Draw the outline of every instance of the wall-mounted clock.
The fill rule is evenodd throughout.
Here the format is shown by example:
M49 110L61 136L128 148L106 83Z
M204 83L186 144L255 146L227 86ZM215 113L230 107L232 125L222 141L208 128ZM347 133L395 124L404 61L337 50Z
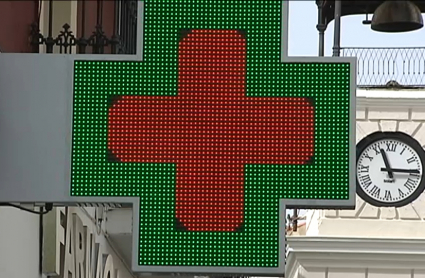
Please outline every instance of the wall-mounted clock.
M413 137L401 132L375 132L365 137L358 143L356 148L357 154L356 172L357 176L357 195L372 205L380 207L399 207L404 206L412 202L420 196L424 190L425 186L425 182L423 175L425 164L425 153L421 145Z

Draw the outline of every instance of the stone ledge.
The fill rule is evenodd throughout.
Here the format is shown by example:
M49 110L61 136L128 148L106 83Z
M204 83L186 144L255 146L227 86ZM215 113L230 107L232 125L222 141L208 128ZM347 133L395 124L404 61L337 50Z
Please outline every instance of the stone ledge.
M425 90L371 90L357 89L356 98L357 109L366 107L385 108L392 107L396 107L402 109L406 109L418 107L425 107Z
M411 109L411 119L414 120L425 120L425 106L421 109L417 108Z
M367 119L370 120L408 120L410 115L409 110L408 108L391 108L391 109L380 107L369 107L368 110L368 114Z
M333 236L356 237L362 237L369 238L367 237L386 238L418 238L425 239L425 221L409 220L378 220L378 221L371 219L348 219L322 218L320 221L320 225L318 231L318 235L323 236Z
M336 237L328 237L319 236L315 237L288 237L287 242L289 249L286 264L286 271L287 275L295 273L294 269L301 267L308 271L326 268L335 272L339 270L351 270L350 275L353 270L385 270L392 273L410 273L414 270L415 274L419 273L423 274L425 270L425 244L424 240L418 239L402 239L390 238L386 239L376 238Z

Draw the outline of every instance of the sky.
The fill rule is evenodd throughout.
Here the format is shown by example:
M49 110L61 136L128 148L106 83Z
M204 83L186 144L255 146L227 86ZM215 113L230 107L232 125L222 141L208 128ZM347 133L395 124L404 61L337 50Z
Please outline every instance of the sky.
M349 16L343 16L341 20L341 47L402 47L406 46L413 47L425 46L425 28L414 31L394 34L377 32L370 29L370 25L363 25L362 21L366 18L365 15L353 15ZM289 2L289 43L288 56L318 56L318 32L316 28L317 22L317 7L314 0L293 0ZM329 24L325 34L325 56L332 56L333 38L334 20ZM372 15L368 15L371 21Z

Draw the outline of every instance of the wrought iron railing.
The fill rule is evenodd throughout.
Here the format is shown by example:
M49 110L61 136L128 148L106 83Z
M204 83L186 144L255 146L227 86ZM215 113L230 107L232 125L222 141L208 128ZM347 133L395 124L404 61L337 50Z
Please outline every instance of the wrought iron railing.
M341 49L341 56L348 57L357 57L357 84L359 87L388 86L414 86L425 87L425 47L411 47L389 48L361 47L363 48L345 47Z
M81 14L82 18L79 27L81 34L76 35L75 30L71 30L68 23L64 24L59 34L53 34L53 26L54 0L40 1L41 5L48 5L48 24L47 22L48 29L47 34L42 34L39 28L39 20L35 22L31 25L31 30L30 41L33 53L40 53L40 46L44 45L47 53L57 52L66 54L73 53L86 54L84 53L103 54L109 53L114 54L136 54L137 25L137 10L138 0L114 0L114 14L112 18L104 16L104 0L97 0L96 7L96 14L91 14L86 11L86 0L77 2L81 5ZM104 20L113 20L113 26L112 35L108 37L104 31ZM89 26L93 30L91 34L87 34L86 29L87 17L96 17L96 23L94 27Z

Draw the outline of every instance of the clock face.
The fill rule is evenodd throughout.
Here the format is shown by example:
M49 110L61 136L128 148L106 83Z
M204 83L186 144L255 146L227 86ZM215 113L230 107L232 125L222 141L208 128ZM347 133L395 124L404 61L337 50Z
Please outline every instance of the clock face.
M387 206L400 207L412 202L423 192L425 184L423 177L423 170L425 158L425 154L422 148L418 142L407 134L396 132L378 132L365 137L357 146L357 192L359 196L369 203L376 206Z

